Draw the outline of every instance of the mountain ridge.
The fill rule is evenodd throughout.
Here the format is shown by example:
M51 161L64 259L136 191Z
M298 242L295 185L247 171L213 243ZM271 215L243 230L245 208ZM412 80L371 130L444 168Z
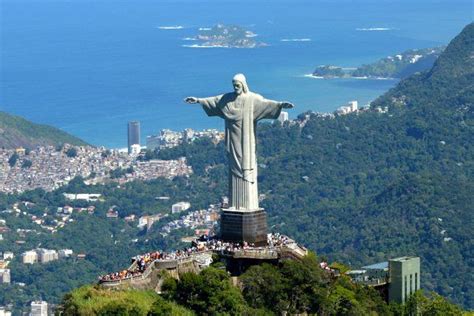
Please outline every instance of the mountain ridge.
M57 128L47 125L34 123L19 116L0 111L0 147L11 149L20 147L31 148L48 145L61 145L65 143L68 143L72 145L88 145L86 142Z
M276 124L261 124L258 130L259 189L266 197L262 204L269 213L269 226L275 225L285 234L324 255L355 267L404 255L418 255L422 256L423 286L429 290L434 290L469 308L474 306L473 296L468 284L472 283L472 257L469 227L474 221L470 207L474 202L471 192L474 192L474 95L473 91L472 43L474 36L474 24L469 24L452 41L431 70L407 78L372 103L371 110L332 118L314 113L301 114L298 124L280 126ZM209 172L198 172L208 165L224 165L207 145L195 144L160 152L158 157L169 158L185 155L197 174L207 182L215 181L215 187L225 187L225 168L214 168ZM388 111L381 114L377 109L386 107Z

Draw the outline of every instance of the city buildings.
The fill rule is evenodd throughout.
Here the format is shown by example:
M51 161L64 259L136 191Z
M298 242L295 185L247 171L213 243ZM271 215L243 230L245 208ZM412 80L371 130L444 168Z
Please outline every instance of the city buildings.
M215 129L208 129L201 131L196 131L188 128L181 132L174 131L167 129L161 130L159 135L153 135L147 136L146 141L146 145L148 150L154 150L166 148L170 148L175 147L184 142L191 142L197 139L205 137L210 138L214 143L218 143L224 139L224 133L219 131Z
M38 260L38 256L37 252L33 250L31 250L24 252L22 255L22 262L25 264L32 264L37 262Z
M355 112L359 111L358 110L358 102L356 101L349 101L347 105L339 107L335 112L336 114L343 115Z
M36 251L38 255L38 261L42 263L46 263L51 261L58 260L59 256L57 251L55 250L45 249L41 248Z
M88 146L74 147L78 154L74 157L68 157L66 152L70 145L65 145L63 149L59 150L52 146L38 147L32 150L26 155L20 157L15 166L9 166L8 159L16 150L0 148L0 192L11 193L19 193L40 188L46 191L52 191L70 182L74 177L79 176L85 179L85 184L101 184L113 181L123 183L138 180L146 181L160 177L172 178L176 176L186 176L192 173L191 167L187 165L185 158L174 160L161 160L139 161L136 157L114 150L109 150L103 147L92 147ZM66 198L73 200L83 200L92 202L101 198L98 194L66 194ZM112 171L117 170L133 170L128 173L119 173L118 179ZM21 168L24 159L31 161L31 166L27 168ZM0 234L6 228L0 223Z
M289 120L289 116L288 112L284 111L281 111L281 112L277 120L282 124L287 121Z
M9 260L14 258L14 253L10 251L5 251L3 254L3 260Z
M164 238L172 231L180 229L194 229L198 228L214 230L219 220L220 216L219 208L215 205L210 205L207 210L198 210L191 212L187 213L176 220L174 220L164 225L161 229L160 233Z
M132 152L132 145L140 145L140 122L138 121L132 121L128 123L128 153L131 154Z
M72 256L73 252L73 250L69 249L62 249L58 251L58 254L59 258L66 258Z
M63 193L64 197L69 200L81 200L89 202L94 202L98 200L101 196L101 194L87 194L83 193L79 194Z
M151 228L154 223L158 221L163 217L164 217L161 213L157 213L159 214L143 216L139 218L139 222L137 226L138 228L142 229L146 228L148 230Z
M0 283L10 283L11 281L10 269L0 269Z
M25 264L32 264L37 262L42 263L46 263L57 260L60 258L65 258L70 257L74 252L70 249L62 249L58 251L50 249L39 248L37 249L27 251L22 254L22 262Z
M172 205L172 214L179 213L183 211L184 211L188 210L191 206L192 205L188 202L181 201L181 202L176 203Z
M138 156L140 154L141 150L141 146L138 144L132 144L129 148L129 154L133 156Z

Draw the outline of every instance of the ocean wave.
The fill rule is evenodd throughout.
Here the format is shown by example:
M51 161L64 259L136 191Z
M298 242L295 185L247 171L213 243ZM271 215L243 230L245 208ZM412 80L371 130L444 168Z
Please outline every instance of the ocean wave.
M207 27L201 27L197 29L200 31L209 31L213 28Z
M293 38L287 39L289 38L285 38L280 40L282 42L309 42L313 40L309 38Z
M184 27L180 25L176 25L172 26L159 26L156 28L163 30L176 30L183 29Z
M221 45L204 45L195 44L191 45L182 45L182 47L191 48L229 48L229 46Z
M320 76L316 76L312 74L306 74L304 75L303 76L303 77L315 79L325 79L324 77Z
M364 76L360 77L349 77L353 79L366 80L398 80L400 79L389 77L373 77Z
M356 28L357 31L389 31L394 30L393 28L381 27L370 27L368 28Z
M186 37L181 39L184 41L197 41L197 39L193 37Z
M370 77L366 76L356 77L343 77L345 78L337 77L332 77L316 76L312 74L304 74L303 77L315 79L346 79L365 80L400 80L396 78L386 77Z

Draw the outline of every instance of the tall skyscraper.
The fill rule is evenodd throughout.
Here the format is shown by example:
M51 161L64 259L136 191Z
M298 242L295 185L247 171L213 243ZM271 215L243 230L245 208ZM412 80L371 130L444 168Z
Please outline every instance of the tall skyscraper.
M128 153L131 153L132 149L132 145L138 144L139 146L140 142L140 122L138 121L130 121L128 124Z

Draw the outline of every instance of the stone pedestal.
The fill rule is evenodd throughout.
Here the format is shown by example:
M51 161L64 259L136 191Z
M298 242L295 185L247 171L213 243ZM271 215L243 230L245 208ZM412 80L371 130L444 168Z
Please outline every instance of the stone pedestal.
M220 229L221 239L225 241L240 242L245 241L249 243L253 243L258 246L267 244L267 226L266 213L263 209L242 211L229 209L222 209L220 224Z

